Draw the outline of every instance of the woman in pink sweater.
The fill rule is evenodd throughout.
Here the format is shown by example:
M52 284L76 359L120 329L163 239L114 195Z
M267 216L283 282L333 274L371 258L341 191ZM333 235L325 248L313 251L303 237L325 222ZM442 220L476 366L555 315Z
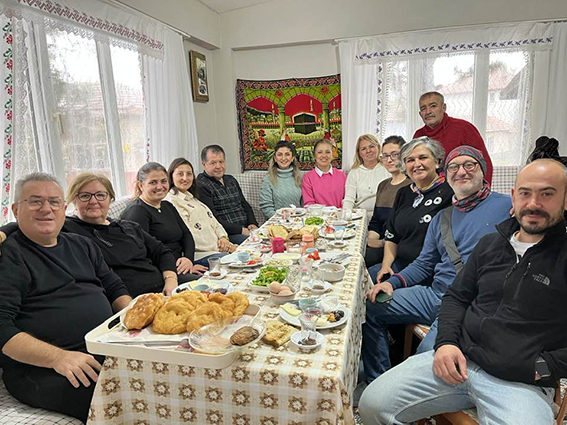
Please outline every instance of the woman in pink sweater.
M302 183L302 192L304 207L313 204L319 204L341 208L345 192L346 175L341 170L332 167L331 161L333 160L332 145L329 140L324 139L317 142L314 147L315 168L304 175Z

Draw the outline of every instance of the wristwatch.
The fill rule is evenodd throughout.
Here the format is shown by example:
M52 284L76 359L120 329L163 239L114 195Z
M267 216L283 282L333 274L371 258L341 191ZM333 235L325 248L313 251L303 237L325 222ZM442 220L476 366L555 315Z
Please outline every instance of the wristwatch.
M549 377L551 373L545 360L542 356L540 356L536 359L535 370L535 380L537 381L541 379Z

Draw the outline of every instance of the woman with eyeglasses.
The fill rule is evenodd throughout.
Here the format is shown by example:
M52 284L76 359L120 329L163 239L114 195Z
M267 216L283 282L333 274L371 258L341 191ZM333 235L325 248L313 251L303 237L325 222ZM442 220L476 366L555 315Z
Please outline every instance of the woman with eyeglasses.
M403 146L400 152L400 169L411 179L411 184L398 190L384 232L384 251L382 263L369 267L369 272L374 282L385 280L387 276L395 274L404 268L417 258L423 245L428 226L434 216L443 209L451 205L453 191L443 176L439 176L438 172L442 166L445 155L444 149L440 143L427 137L423 137L414 140Z
M169 190L169 181L167 171L161 164L154 162L148 162L138 170L135 191L135 199L123 212L120 218L134 221L141 225L142 229L160 241L173 252L176 262L178 278L181 282L195 279L207 269L205 266L193 263L195 251L195 245L194 238L173 204L164 199L167 195Z
M405 144L405 140L400 136L393 135L386 138L382 146L382 151L380 158L383 167L390 173L391 177L383 181L378 185L372 218L369 224L368 243L365 256L366 267L369 267L382 262L384 247L384 236L386 223L392 210L396 194L402 188L411 184L411 182L399 168L401 147Z
M343 202L343 209L364 208L369 216L373 213L378 184L389 177L387 170L381 165L379 157L381 152L381 148L379 142L376 137L371 134L363 134L358 139L356 145L354 162L348 174L345 189L345 196Z
M113 220L107 216L111 202L115 199L115 193L109 179L102 174L82 173L71 182L66 195L67 203L74 204L76 216L66 218L62 231L82 235L94 241L99 247L108 266L119 275L132 297L151 292L162 292L169 295L178 284L175 259L171 251L160 242L142 230L139 224L128 220ZM8 234L17 229L17 224L13 223L0 228Z

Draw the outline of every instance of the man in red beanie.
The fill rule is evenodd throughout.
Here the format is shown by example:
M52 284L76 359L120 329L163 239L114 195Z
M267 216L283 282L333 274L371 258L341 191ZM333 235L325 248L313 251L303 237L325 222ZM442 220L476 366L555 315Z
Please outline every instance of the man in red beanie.
M421 95L419 101L419 113L425 125L416 131L413 138L425 136L432 138L440 142L443 146L446 153L450 152L455 148L461 145L469 145L481 151L486 162L487 166L485 178L490 184L492 180L493 166L490 157L482 137L476 127L472 124L466 121L448 116L446 112L446 106L443 95L438 92L432 91Z

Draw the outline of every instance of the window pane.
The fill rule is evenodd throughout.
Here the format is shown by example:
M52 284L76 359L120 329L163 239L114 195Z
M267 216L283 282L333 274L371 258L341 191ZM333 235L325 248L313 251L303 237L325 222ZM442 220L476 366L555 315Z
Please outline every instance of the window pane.
M415 129L408 129L407 123L408 71L408 61L389 62L386 71L386 78L388 82L388 89L385 96L385 106L386 118L384 124L382 133L383 139L391 135L401 135L407 139L412 136Z
M111 53L115 83L121 138L123 151L124 167L128 192L132 194L137 171L146 161L144 130L144 119L143 96L141 77L141 71L138 52L111 46Z
M518 165L526 159L522 157L524 143L526 142L523 128L526 109L526 94L528 90L528 72L529 56L523 52L511 52L505 53L498 52L490 54L489 95L487 113L486 143L494 163L500 165Z
M78 174L86 171L101 172L110 177L111 173L108 147L105 126L102 94L95 42L69 33L53 29L46 29L48 51L51 75L56 105L56 119L58 120L67 184Z
M453 117L462 119L472 122L474 90L474 53L466 54L455 54L437 58L433 67L435 86L424 91L436 90L440 92L444 95L448 114Z

